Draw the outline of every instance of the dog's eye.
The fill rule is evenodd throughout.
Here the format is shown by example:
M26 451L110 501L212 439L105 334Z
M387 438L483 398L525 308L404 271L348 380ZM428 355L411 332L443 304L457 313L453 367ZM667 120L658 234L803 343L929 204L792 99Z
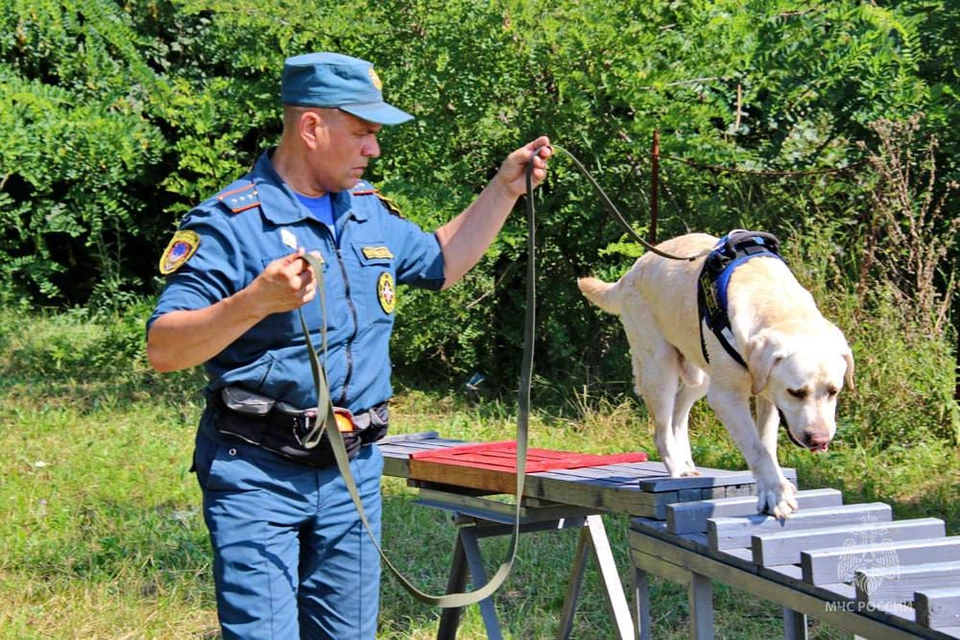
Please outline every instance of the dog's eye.
M833 386L829 386L826 391L827 391L828 396L832 398L836 396L839 392L839 389Z
M787 390L790 395L798 399L804 399L808 395L808 391L802 388L800 389L789 389Z

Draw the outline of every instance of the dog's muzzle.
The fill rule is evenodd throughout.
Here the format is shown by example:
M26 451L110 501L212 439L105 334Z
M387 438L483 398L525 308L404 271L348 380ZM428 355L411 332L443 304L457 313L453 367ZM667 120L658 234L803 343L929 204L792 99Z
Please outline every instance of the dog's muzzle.
M792 432L783 412L778 407L777 409L781 424L782 424L790 441L796 446L812 452L823 452L827 451L829 443L825 443L818 445L807 445L800 442Z

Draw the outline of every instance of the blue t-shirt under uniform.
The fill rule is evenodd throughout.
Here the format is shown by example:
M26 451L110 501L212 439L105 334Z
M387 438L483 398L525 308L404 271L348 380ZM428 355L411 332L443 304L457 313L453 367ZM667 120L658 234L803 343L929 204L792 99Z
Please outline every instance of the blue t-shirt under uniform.
M295 192L297 199L310 211L314 218L325 224L329 228L331 233L335 239L337 235L336 232L333 208L331 199L329 193L318 197L308 196Z

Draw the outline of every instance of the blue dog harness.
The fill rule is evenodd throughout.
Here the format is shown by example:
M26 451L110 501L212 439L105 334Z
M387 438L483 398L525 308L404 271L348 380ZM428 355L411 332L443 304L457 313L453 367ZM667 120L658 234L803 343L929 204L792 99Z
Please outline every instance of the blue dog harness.
M747 368L746 362L733 345L734 339L727 310L727 290L732 273L738 266L755 257L768 256L783 260L779 253L779 242L774 235L763 232L735 230L721 238L706 258L698 280L698 308L700 319L700 337L702 353L709 364L703 328L704 324L711 330L727 353L743 367Z

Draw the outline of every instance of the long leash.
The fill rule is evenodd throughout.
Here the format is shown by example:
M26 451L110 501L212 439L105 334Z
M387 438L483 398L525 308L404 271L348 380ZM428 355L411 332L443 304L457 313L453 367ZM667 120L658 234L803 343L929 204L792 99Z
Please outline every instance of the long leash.
M520 529L521 510L528 445L528 429L533 367L536 315L536 213L532 178L535 158L540 152L536 149L525 171L528 236L528 257L524 343L521 366L516 441L516 508L511 539L506 559L487 583L473 591L440 595L431 595L420 590L396 568L383 551L370 525L351 470L347 448L337 423L324 367L314 346L301 307L298 311L301 327L305 338L318 399L317 407L324 412L323 418L317 417L317 426L303 439L303 447L310 449L316 447L326 432L339 471L367 534L388 569L408 592L419 601L441 608L461 608L481 601L493 595L509 575L515 562ZM599 195L607 208L631 237L656 255L672 260L693 261L710 252L705 251L689 256L677 256L659 249L637 234L591 174L573 153L557 145L551 147L566 154ZM302 258L312 267L317 281L317 294L321 307L322 350L325 358L327 351L326 314L323 264L314 255L306 254Z
M578 158L571 152L564 148L557 145L551 145L553 149L559 150L568 156L580 172L587 180L597 193L608 210L626 231L628 235L651 252L666 259L681 261L694 261L708 254L711 249L706 249L693 255L679 256L663 251L650 243L636 233L597 181Z
M510 574L517 552L528 445L528 429L535 335L536 280L535 209L532 178L534 164L532 157L526 171L526 203L528 227L528 257L524 345L521 367L516 443L516 507L512 534L507 558L488 582L473 591L440 595L427 594L419 589L395 567L383 551L372 530L350 468L350 461L345 442L337 424L325 371L312 341L301 307L299 311L301 328L305 337L318 398L317 409L326 412L322 420L317 416L317 425L303 441L304 448L315 448L326 432L338 468L368 536L374 545L385 565L407 591L419 601L441 608L461 608L481 601L493 595ZM312 267L317 281L317 296L320 300L322 321L322 347L325 358L327 348L325 295L322 263L314 256L307 254L301 257Z

